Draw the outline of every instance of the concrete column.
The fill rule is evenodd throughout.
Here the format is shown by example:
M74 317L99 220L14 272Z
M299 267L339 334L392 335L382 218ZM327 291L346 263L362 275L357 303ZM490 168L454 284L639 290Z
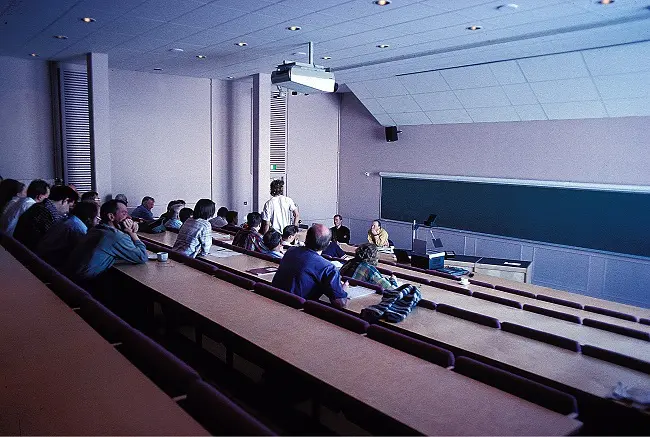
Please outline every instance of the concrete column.
M101 53L87 53L86 58L88 81L90 132L90 139L95 177L94 182L95 190L98 191L103 200L113 195L112 187L110 129L109 88L108 63L108 55Z
M271 84L270 74L257 74L253 76L253 194L253 211L261 212L261 209L270 196L269 192L270 176L270 112Z

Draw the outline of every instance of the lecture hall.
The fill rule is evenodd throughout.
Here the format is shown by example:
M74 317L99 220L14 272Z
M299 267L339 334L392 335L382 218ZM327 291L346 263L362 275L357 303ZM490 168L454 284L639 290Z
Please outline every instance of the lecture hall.
M650 435L650 233L650 0L331 0L0 0L0 435Z

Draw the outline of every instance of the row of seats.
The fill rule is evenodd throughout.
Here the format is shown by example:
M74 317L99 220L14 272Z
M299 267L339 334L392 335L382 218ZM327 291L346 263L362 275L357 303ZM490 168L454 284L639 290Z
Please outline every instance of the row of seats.
M20 243L11 237L1 233L0 244L42 281L94 329L108 341L134 365L166 393L177 400L184 399L181 405L209 431L216 434L247 435L275 435L272 431L211 386L203 381L197 372L157 343L131 326L95 299L85 290L57 271Z

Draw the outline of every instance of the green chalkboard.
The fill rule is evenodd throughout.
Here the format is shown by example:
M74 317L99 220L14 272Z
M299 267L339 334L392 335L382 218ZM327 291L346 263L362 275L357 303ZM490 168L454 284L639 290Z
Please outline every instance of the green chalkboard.
M421 223L431 214L438 214L437 226L529 240L650 257L650 193L594 190L578 188L559 188L542 186L388 177L382 177L381 198L381 218L413 223L414 219Z

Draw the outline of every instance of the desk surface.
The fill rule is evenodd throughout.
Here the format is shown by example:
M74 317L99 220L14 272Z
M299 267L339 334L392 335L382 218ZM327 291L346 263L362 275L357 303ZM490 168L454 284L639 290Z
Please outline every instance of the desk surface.
M584 305L590 305L630 314L640 318L650 318L650 309L643 308L611 301L599 299L588 296L531 284L512 281L498 277L479 274L475 274L472 278L494 285L499 285L530 292L536 294L541 294L580 303ZM399 271L416 276L424 277L428 279L441 280L442 278L397 266L384 265L388 270ZM341 244L341 246L345 252L354 253L356 246Z
M121 265L116 268L161 294L202 315L215 323L317 379L374 408L402 423L426 435L446 435L565 434L577 429L579 422L540 407L422 360L248 291L170 260L168 265L152 262L141 265ZM188 282L194 285L188 289Z
M0 321L0 434L47 435L207 435L205 430L69 308L51 291L5 250L0 249Z

